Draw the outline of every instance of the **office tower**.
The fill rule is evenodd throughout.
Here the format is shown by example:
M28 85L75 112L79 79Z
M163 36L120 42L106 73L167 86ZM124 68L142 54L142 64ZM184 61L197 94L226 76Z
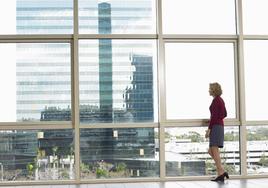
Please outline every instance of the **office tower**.
M112 72L113 74L112 67L112 43L111 39L99 39L99 84L100 106L100 120L104 122L112 122L113 120L113 89ZM98 15L99 19L98 23L98 28L99 34L110 34L111 32L111 5L107 3L100 3L98 6Z
M135 67L135 71L133 72L132 81L131 83L133 87L126 89L125 99L126 101L126 109L131 112L133 116L133 120L137 122L153 121L154 116L153 95L153 65L152 56L148 56L136 54L131 55L131 64Z

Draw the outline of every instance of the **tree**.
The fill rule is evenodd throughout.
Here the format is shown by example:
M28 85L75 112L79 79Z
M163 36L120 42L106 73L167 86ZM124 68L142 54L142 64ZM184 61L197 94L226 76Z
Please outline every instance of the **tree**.
M198 133L194 131L190 131L189 133L189 137L191 140L191 142L203 142L204 140L204 138Z
M261 156L260 161L259 159L259 163L263 166L268 166L268 160L264 152Z
M234 132L227 132L229 133L225 133L224 137L224 141L238 141L239 139L239 135L237 134L232 133Z

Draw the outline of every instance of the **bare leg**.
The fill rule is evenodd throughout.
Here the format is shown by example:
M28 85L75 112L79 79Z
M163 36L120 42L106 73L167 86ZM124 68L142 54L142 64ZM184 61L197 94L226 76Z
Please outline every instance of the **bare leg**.
M209 146L208 153L212 158L214 161L214 158L211 147L210 148Z
M212 152L213 158L214 159L217 170L218 175L222 175L224 172L224 170L221 163L221 159L219 149L217 146L214 146L210 147L210 148Z

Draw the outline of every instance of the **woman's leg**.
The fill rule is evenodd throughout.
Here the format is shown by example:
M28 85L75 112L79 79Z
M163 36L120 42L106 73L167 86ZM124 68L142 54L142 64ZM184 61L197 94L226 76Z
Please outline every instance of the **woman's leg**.
M214 158L211 147L210 148L209 146L208 153L212 158L214 161Z
M210 147L210 148L212 152L213 158L214 159L217 170L218 175L222 175L224 172L223 165L222 167L221 161L220 152L218 147L217 146L214 146Z

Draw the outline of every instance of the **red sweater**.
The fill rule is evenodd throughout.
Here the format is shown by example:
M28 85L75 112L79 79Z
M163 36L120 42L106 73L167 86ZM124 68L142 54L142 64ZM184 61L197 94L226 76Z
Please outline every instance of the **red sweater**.
M220 96L216 96L213 100L209 108L211 115L209 125L209 129L212 129L212 126L215 125L224 125L223 119L227 116L227 112L225 106L225 104L223 100Z

